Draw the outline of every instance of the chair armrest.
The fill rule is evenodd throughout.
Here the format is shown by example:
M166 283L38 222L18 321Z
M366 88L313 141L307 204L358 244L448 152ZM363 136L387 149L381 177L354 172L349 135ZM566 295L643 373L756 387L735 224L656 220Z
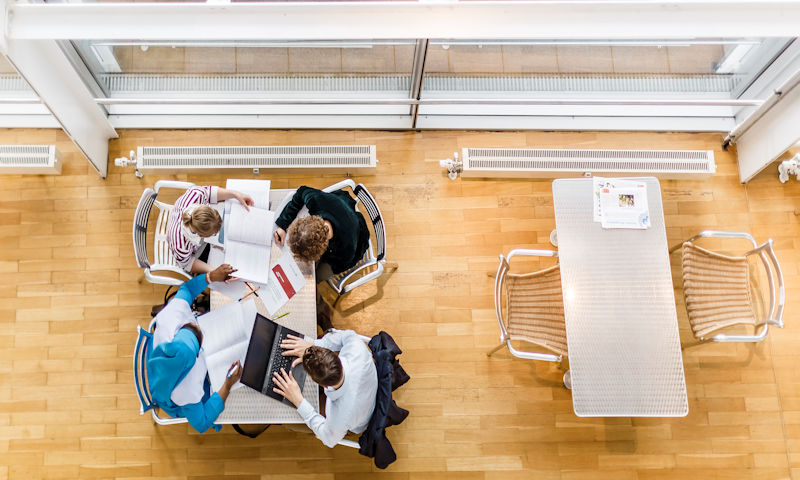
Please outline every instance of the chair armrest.
M181 189L185 190L194 186L196 184L189 182L170 180L160 180L155 183L154 188L155 192L158 193L160 188L170 188Z
M537 249L513 249L506 258L509 263L511 258L516 255L534 256L547 257L558 257L558 251L553 250Z
M347 446L352 448L359 449L360 447L359 443L355 441L351 440L343 439L336 444L340 445Z
M755 248L757 244L753 237L749 233L743 232L727 232L723 231L705 230L687 240L688 243L698 238L741 238L749 240Z
M762 341L767 336L768 330L768 324L764 323L761 327L761 331L754 335L735 335L719 334L712 337L712 341L721 343L732 342L743 342L754 343Z
M346 187L350 187L353 191L355 188L355 182L351 179L345 179L333 185L324 188L322 191L329 193L342 189Z

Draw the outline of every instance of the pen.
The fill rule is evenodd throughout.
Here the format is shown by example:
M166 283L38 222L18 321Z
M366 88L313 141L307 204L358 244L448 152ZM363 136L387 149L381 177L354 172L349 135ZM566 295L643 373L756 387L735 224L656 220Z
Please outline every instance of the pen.
M279 319L289 314L291 312L286 312L276 317L276 319Z
M233 374L236 370L238 366L238 364L233 364L235 365L232 365L228 372L226 376L226 378L231 378Z

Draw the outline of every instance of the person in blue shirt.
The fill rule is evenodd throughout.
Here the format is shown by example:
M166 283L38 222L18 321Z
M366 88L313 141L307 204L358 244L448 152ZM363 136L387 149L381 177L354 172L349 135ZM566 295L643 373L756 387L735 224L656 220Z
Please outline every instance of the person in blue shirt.
M242 369L239 361L233 363L228 377L219 391L211 393L205 362L198 356L204 336L191 310L191 302L213 281L226 281L235 270L230 265L224 264L209 273L195 277L182 285L174 297L157 315L153 335L152 349L146 364L150 394L155 404L171 417L185 417L193 428L201 433L211 428L219 432L222 427L213 423L222 411L231 388L241 377Z

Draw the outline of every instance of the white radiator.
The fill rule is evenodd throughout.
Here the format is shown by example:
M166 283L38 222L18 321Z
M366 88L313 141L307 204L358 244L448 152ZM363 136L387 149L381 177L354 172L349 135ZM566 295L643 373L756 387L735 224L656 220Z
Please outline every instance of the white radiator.
M61 155L54 145L0 145L0 174L60 174L62 169Z
M182 172L207 173L231 170L248 169L258 174L261 169L324 169L330 171L350 172L375 168L377 163L376 145L347 145L343 146L324 145L320 146L140 146L131 161L124 159L116 159L117 166L135 163L138 174Z
M464 148L462 152L462 177L557 177L580 176L588 174L608 176L627 176L650 175L667 179L706 178L716 171L713 151L669 150L591 150L569 149L516 149L494 148Z

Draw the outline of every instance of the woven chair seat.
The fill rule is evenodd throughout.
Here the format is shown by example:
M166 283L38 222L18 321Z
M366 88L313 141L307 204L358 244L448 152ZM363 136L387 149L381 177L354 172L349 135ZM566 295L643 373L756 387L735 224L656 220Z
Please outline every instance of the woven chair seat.
M682 259L683 278L685 302L690 323L695 337L702 338L710 332L726 327L739 324L756 325L757 319L750 288L749 265L746 257L731 257L707 250L687 242L683 244Z
M511 340L523 340L547 348L560 355L567 356L567 345L560 270L559 264L544 270L527 274L507 274L506 285L508 312L507 329Z

